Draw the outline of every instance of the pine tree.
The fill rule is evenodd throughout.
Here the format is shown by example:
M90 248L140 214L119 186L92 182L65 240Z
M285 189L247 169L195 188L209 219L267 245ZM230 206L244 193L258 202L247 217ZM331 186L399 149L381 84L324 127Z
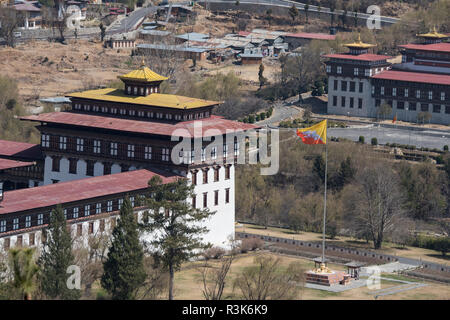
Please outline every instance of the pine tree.
M264 65L261 63L259 67L258 76L259 80L259 84L260 88L261 89L263 85L267 82L267 80L264 76L263 74L264 72Z
M74 256L72 252L72 241L70 233L67 227L66 219L61 206L57 206L51 213L48 230L44 231L48 233L44 245L43 251L37 263L42 267L42 273L40 279L42 291L50 298L67 299L78 299L80 296L80 291L76 289L68 289L67 282L68 277L67 270L69 266L74 264Z
M173 292L174 272L180 269L182 263L188 261L199 254L201 250L207 249L211 246L203 242L201 236L209 230L200 224L215 213L205 209L199 209L192 207L191 203L185 200L195 197L194 186L190 184L187 179L179 179L173 183L163 184L160 177L156 176L149 181L149 186L153 192L153 196L146 201L150 210L146 215L144 223L142 226L144 230L154 233L152 239L149 243L154 250L154 254L155 260L160 262L165 269L169 271L169 300L173 300Z
M131 205L130 201L127 197L124 201L120 210L120 217L112 233L112 239L107 258L103 265L104 271L101 280L101 286L108 291L114 300L129 300L135 298L136 290L144 283L146 276L143 264L144 253L142 245L139 239L138 225L133 213L133 209Z

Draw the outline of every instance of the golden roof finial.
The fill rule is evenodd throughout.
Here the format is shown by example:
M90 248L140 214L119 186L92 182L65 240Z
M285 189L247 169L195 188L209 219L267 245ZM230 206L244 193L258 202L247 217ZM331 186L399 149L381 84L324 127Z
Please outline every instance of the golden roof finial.
M141 67L145 67L146 66L144 57L142 57L141 66Z
M357 43L362 43L361 39L360 32L358 34L358 38Z

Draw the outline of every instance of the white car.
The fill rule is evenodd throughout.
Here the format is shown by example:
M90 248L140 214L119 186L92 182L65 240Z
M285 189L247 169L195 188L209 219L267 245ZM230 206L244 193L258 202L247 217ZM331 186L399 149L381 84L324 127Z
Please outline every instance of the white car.
M15 32L13 33L14 37L19 38L22 36L21 32Z

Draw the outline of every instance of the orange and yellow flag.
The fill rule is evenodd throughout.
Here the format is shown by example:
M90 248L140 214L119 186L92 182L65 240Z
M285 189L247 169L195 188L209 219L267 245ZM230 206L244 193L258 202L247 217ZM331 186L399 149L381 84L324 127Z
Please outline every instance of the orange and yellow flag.
M297 135L301 138L303 143L308 144L326 144L327 128L327 120L324 120L308 128L301 129L297 129Z

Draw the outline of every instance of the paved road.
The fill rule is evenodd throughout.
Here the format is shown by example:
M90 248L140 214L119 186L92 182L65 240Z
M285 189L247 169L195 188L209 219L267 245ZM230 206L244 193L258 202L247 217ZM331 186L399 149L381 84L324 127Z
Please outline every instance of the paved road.
M268 125L282 121L288 119L295 116L296 115L300 112L300 110L294 106L289 105L275 104L273 106L273 112L271 117L262 121L256 123L256 124L261 125Z
M108 29L106 33L107 35L111 35L121 33L125 33L131 31L133 31L136 26L149 14L156 12L157 8L156 6L151 6L147 7L141 8L130 13L128 17L123 18L119 23L115 24Z
M450 131L448 134L430 131L419 131L403 129L385 128L372 125L365 126L360 126L345 128L328 128L328 136L341 137L350 139L358 142L359 136L364 136L366 143L370 143L371 138L376 137L379 144L391 143L395 143L413 145L417 147L425 147L442 149L444 145L450 145Z

